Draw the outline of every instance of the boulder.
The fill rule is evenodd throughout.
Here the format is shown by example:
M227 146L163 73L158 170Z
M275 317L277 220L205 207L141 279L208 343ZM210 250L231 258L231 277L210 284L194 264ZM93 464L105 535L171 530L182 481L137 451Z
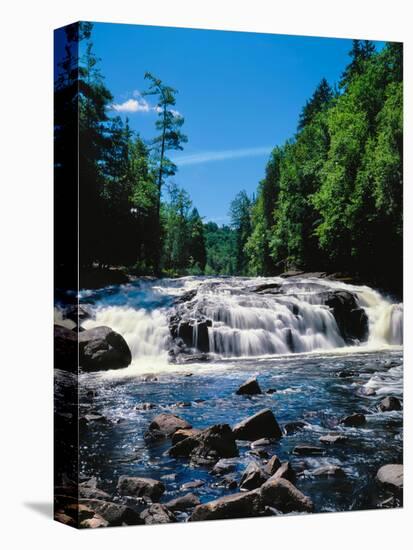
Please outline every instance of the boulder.
M147 525L156 524L161 524L172 523L176 521L175 517L171 510L166 506L162 504L157 503L152 505L148 508L143 511L140 515L141 520Z
M343 418L339 421L340 424L345 426L348 427L358 427L364 425L366 422L366 418L364 414L360 413L355 413Z
M249 379L245 382L237 389L236 394L239 395L252 395L261 394L262 392L257 380L255 377Z
M308 445L302 444L304 445L298 445L293 448L292 453L293 454L302 456L309 455L321 455L325 453L325 449L316 446Z
M273 455L267 463L264 468L265 473L270 476L273 476L276 472L281 466L281 463L279 459L276 455Z
M351 343L355 340L364 341L368 338L368 318L363 308L360 308L355 297L351 292L343 290L337 290L326 293L324 304L331 308L341 334L346 343Z
M79 363L83 371L88 372L92 372L102 370L125 368L130 364L132 359L131 352L126 342L122 336L108 327L102 326L83 331L78 333L79 349Z
M299 431L302 431L307 425L307 423L302 421L294 421L288 423L284 425L284 431L286 435L291 435Z
M267 473L255 462L249 463L242 476L240 482L240 489L248 491L256 489L262 485L269 477Z
M197 506L190 517L190 521L197 521L221 519L230 519L252 517L259 515L262 509L260 494L256 491L238 493L222 497L218 499Z
M401 402L398 398L391 396L387 396L389 397L385 397L379 404L378 407L381 412L399 411L402 410L402 406Z
M77 332L60 325L54 325L54 368L63 370L77 374L78 372L77 347Z
M179 511L185 511L194 507L200 504L200 501L198 497L192 493L188 493L188 494L178 497L165 503L166 507L174 512Z
M233 433L230 427L226 424L218 424L204 430L194 436L188 437L174 445L169 451L169 455L175 457L190 457L192 462L199 465L204 464L214 464L221 458L230 458L238 456L238 451Z
M140 497L147 496L153 501L158 501L165 490L163 483L157 480L149 478L133 477L123 475L119 477L117 486L119 494L126 496Z
M335 434L331 433L333 434L328 434L320 437L319 440L322 443L329 445L341 444L347 442L348 440L349 439L345 436L340 434Z
M274 508L284 513L297 512L313 512L313 504L310 498L297 489L291 482L286 479L282 478L275 479L272 477L261 486L260 493L262 499L265 504Z
M388 464L381 467L378 471L376 475L376 479L378 483L393 491L397 492L403 489L403 464Z
M107 493L106 492L101 490L96 487L90 487L79 484L79 498L93 499L106 500L110 500L111 496Z
M201 430L192 428L193 429L179 429L173 433L172 438L172 444L174 445L180 441L181 441L187 438L187 437L191 437L197 435L201 432Z
M338 377L341 378L351 378L359 375L354 371L352 370L343 370L338 373Z
M274 415L270 409L263 409L252 416L240 422L234 426L233 431L236 439L254 441L261 438L278 438L282 437L282 433Z
M119 526L123 524L132 525L137 525L142 523L138 513L126 506L121 504L95 499L80 499L79 503L84 505L106 520L111 526Z
M274 474L270 478L274 480L281 479L285 479L291 482L291 483L295 483L296 479L296 474L290 463L291 462L286 461L282 463L280 467L276 469Z
M187 430L192 428L191 424L190 424L185 420L176 415L168 413L163 413L154 417L149 426L148 432L145 435L153 438L170 437L178 430Z
M188 482L184 483L180 488L181 491L187 491L185 490L195 489L203 486L204 484L205 486L205 481L203 480L197 479L199 480L195 480Z
M346 477L345 471L339 466L331 464L327 464L319 467L313 470L311 474L316 477L335 478L342 478Z

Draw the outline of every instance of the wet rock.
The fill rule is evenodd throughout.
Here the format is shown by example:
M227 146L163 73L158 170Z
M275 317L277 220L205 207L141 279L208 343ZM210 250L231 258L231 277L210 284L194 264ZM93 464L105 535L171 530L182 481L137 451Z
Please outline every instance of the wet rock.
M274 474L270 478L274 480L281 479L285 479L291 482L291 483L295 483L296 479L296 473L289 462L287 461L286 461L282 463L280 467L276 469Z
M135 408L135 410L142 411L152 410L152 409L156 408L156 405L152 403L139 403Z
M257 457L257 458L265 460L265 459L269 459L270 457L269 453L264 448L260 447L253 449L248 453L249 455Z
M292 454L303 456L304 455L321 455L325 453L324 449L320 447L310 445L306 445L302 444L304 445L296 445L292 451Z
M286 435L291 435L299 431L301 431L308 425L306 422L300 421L294 421L288 423L284 425L284 431Z
M223 475L232 472L236 469L237 463L234 459L220 459L214 466L211 473L215 475Z
M388 464L381 467L378 471L376 475L376 480L388 489L392 490L396 492L403 490L403 464Z
M190 428L192 429L178 429L172 436L172 444L174 445L179 442L189 437L192 437L199 434L202 431L198 429Z
M282 433L273 413L270 409L263 409L252 416L240 422L234 426L233 431L236 439L254 441L261 438L278 438L282 437Z
M358 389L357 394L361 396L366 397L374 396L376 395L376 391L372 388L370 387L362 386L362 387Z
M226 496L220 498L198 506L195 508L190 518L190 521L199 521L221 519L230 519L252 517L259 515L262 509L261 504L261 499L259 493L255 491L239 493Z
M205 485L205 481L201 480L192 480L194 481L187 482L183 484L180 488L181 491L184 491L199 488Z
M125 368L131 363L132 358L130 350L126 342L122 336L108 327L102 326L78 333L79 349L79 363L83 371L88 372L103 370Z
M331 464L327 464L329 465L324 465L313 470L311 474L316 477L337 478L342 478L346 477L345 471L339 466Z
M138 497L147 496L153 501L158 501L165 490L163 483L157 480L149 478L133 477L124 476L119 476L118 484L117 486L119 494L127 496L131 496Z
M79 497L82 498L93 499L106 500L110 500L111 496L107 493L106 492L101 490L96 487L92 487L84 486L80 484L79 487Z
M281 462L277 456L273 455L269 461L267 463L264 468L265 473L270 476L273 476L276 472L281 466Z
M162 504L157 503L152 505L141 513L140 517L146 525L172 523L176 521L174 514L168 509L168 507Z
M257 488L261 486L269 477L267 473L255 462L249 463L242 476L240 482L240 489L249 491Z
M77 305L75 306L71 306L66 312L65 317L73 321L78 325L82 322L88 319L92 318L92 312L88 308L84 306Z
M325 293L325 299L324 303L331 308L341 334L344 339L347 343L351 343L355 340L364 341L368 338L368 317L364 310L360 308L355 297L351 292L343 290L336 290Z
M237 395L252 395L261 394L262 392L257 380L255 377L249 379L240 386L236 392Z
M260 493L262 499L264 503L284 513L297 512L313 512L313 504L310 498L297 489L291 482L283 478L273 479L275 478L271 478L261 486Z
M54 515L54 519L59 522L65 525L71 526L72 527L76 527L77 525L75 519L70 516L62 511L63 510L58 510Z
M345 436L340 434L326 434L328 435L321 436L319 439L320 442L329 445L341 444L347 442L348 440L349 439Z
M339 422L339 424L349 427L358 427L364 425L366 422L366 418L364 414L360 413L354 413L344 418L342 418Z
M123 524L132 525L137 525L142 523L138 513L126 506L121 504L95 499L80 499L79 503L84 505L102 517L112 526L118 526Z
M185 511L194 507L200 504L200 500L196 495L192 493L188 493L188 494L178 497L172 500L165 503L166 507L174 512L179 511Z
M204 464L214 464L221 458L230 458L238 456L238 451L233 433L230 427L226 424L218 424L204 430L194 436L188 437L174 445L169 451L169 455L175 457L190 457L192 462L199 465Z
M277 389L275 388L270 388L266 390L266 393L269 394L273 394L277 392Z
M185 420L176 415L167 413L162 413L153 418L152 422L150 423L148 431L145 435L154 438L167 437L171 437L177 430L182 429L191 429L192 425Z
M187 408L192 406L192 403L187 401L185 403L183 400L172 405L173 407L182 408Z
M387 396L389 397L385 397L379 404L378 407L381 412L399 411L402 410L402 406L401 402L398 398L391 396Z
M352 370L343 370L338 373L338 377L341 378L349 378L357 376L359 374Z

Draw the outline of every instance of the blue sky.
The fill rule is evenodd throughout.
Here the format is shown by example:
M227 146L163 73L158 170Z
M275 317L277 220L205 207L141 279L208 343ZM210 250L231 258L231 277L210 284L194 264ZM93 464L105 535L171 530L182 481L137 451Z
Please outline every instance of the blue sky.
M148 70L178 90L176 109L186 118L183 130L189 138L184 151L168 155L180 166L174 181L189 192L195 206L206 220L213 220L220 224L228 222L229 205L236 193L243 189L252 195L263 176L271 147L283 143L294 134L301 109L323 76L332 84L338 81L348 58L351 40L337 39L154 27L147 26L95 23L92 36L95 54L101 58L101 68L107 85L113 94L115 107L123 117L128 116L131 127L147 140L155 135L154 124L157 116L152 97L141 98L140 94L148 85L143 76Z

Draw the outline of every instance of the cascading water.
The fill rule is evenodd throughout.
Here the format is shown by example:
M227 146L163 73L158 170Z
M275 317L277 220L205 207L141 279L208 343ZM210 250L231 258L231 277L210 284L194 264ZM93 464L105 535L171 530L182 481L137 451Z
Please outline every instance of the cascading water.
M211 357L244 357L325 351L348 346L348 342L341 332L333 311L325 302L327 294L339 291L351 293L360 308L364 310L368 319L368 340L362 343L355 339L351 347L354 352L354 344L370 349L402 344L403 320L403 305L393 303L369 287L351 285L331 280L314 278L301 279L265 278L205 278L186 277L181 279L145 280L112 288L108 291L87 292L80 295L81 302L92 302L95 317L84 322L84 329L105 324L123 335L131 349L134 364L145 362L168 364L168 352L172 344L169 323L170 316L180 308L184 308L184 315L178 323L190 323L192 332L188 346L197 349L201 338L199 319L210 319L207 338ZM183 300L183 305L175 306L176 299ZM186 300L187 291L192 291L191 296Z

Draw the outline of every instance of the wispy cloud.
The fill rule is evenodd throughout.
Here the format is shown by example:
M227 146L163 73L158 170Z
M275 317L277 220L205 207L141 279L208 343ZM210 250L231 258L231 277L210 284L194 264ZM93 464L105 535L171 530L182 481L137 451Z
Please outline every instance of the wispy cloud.
M234 159L268 155L274 147L268 146L266 147L260 147L215 151L207 151L174 157L173 162L179 166L199 164L218 161L230 160Z
M158 113L162 111L161 107L157 105L151 106L145 98L144 98L139 90L134 90L132 93L132 98L128 99L121 103L115 103L111 105L111 109L117 112L130 113L138 113L136 112L145 113L154 112ZM178 110L171 109L172 114L176 117L181 116Z

